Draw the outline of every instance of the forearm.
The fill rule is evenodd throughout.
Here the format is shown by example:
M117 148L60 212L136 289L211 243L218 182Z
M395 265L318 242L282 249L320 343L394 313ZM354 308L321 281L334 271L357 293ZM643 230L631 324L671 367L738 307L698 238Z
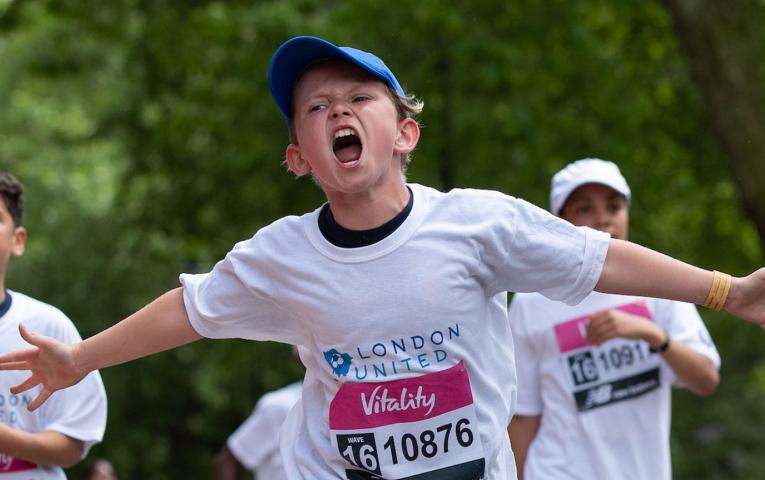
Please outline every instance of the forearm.
M214 466L215 480L237 480L240 476L240 472L244 469L228 447L224 446L218 453L216 456Z
M192 327L184 306L182 288L177 288L166 293L134 314L104 331L76 345L74 355L76 364L82 371L86 372L126 362L195 341L202 338Z
M702 305L705 300L713 280L713 272L696 267L655 251L627 241L611 239L606 259L601 276L595 288L598 292L664 298Z
M516 463L517 475L518 480L523 480L524 476L524 468L527 455L530 445L538 432L541 416L523 416L515 415L512 419L508 429L512 449Z
M13 429L5 425L0 432L0 453L15 458L26 460L39 465L56 466L67 468L72 466L79 462L83 453L84 446L82 441L69 437L59 432L48 431L33 433Z
M715 366L708 358L679 342L670 341L669 347L662 354L663 359L682 383L686 385L689 390L698 395L711 395L716 389L719 383L719 374Z

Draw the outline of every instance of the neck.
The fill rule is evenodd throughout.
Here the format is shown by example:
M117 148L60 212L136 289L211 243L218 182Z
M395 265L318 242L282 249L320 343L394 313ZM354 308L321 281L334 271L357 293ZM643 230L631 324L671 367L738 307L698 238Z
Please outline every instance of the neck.
M402 211L408 203L410 192L402 181L396 188L385 191L367 192L355 195L328 196L330 207L336 223L347 229L354 230L369 230L380 226L389 221Z

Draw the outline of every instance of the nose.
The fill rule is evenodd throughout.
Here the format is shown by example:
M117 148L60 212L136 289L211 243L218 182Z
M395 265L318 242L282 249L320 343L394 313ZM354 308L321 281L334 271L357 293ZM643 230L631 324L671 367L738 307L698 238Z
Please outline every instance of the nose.
M610 226L612 219L612 215L607 209L603 208L596 209L596 224L600 227L606 227Z
M342 116L351 116L351 111L349 106L346 101L337 100L332 103L331 112L331 118L338 118Z

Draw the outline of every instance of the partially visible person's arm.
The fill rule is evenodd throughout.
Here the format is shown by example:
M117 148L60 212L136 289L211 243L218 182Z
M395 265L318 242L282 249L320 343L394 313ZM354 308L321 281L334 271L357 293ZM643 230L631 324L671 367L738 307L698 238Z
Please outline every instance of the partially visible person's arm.
M664 298L698 304L704 304L713 281L713 272L696 267L655 251L627 241L611 239L602 273L595 289L600 292ZM729 293L724 307L729 313L750 322L765 326L765 268L762 268L745 277L733 278Z
M0 453L13 458L22 459L40 465L68 468L79 462L83 454L84 446L82 441L70 437L59 432L48 431L33 433L14 429L0 422Z
M240 474L244 469L227 445L224 445L215 457L214 468L214 480L237 480L240 478Z
M587 342L597 346L612 338L625 338L643 340L656 351L668 338L666 332L654 322L614 309L595 313L590 317L587 327ZM687 386L689 390L699 395L710 395L715 391L719 383L719 375L716 367L708 358L678 341L670 340L667 349L661 353L664 360L681 382Z
M696 394L705 396L713 394L716 390L719 384L720 380L719 372L713 363L705 356L693 350L687 346L679 342L673 342L671 341L666 351L662 353L663 359L670 367L681 382L686 385L689 390Z
M524 468L528 450L539 429L541 416L528 416L514 415L508 428L508 433L510 437L511 445L515 459L518 480L524 480Z
M139 311L100 333L77 344L67 345L50 338L30 332L22 327L21 335L32 347L0 356L0 370L29 370L33 373L28 379L11 389L12 393L17 394L39 385L43 386L41 392L29 406L28 410L36 410L53 392L77 383L90 371L126 362L195 341L202 338L192 327L185 309L182 288L177 288L166 293Z

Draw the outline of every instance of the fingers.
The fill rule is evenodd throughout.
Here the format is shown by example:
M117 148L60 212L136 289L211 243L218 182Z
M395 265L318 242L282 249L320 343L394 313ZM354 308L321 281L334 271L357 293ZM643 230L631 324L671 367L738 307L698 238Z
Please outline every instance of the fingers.
M28 411L33 411L40 407L53 393L46 388L45 387L35 399L34 401L30 403L28 407Z
M26 370L29 361L35 357L38 351L37 347L36 348L25 349L0 355L0 370Z
M588 344L589 343L597 346L608 340L617 336L618 332L617 326L616 326L608 312L602 312L595 314L589 319L586 332Z
M21 337L28 343L39 347L40 337L34 333L28 330L23 324L19 324L19 329Z
M17 385L10 388L10 392L13 394L18 394L28 390L40 384L40 382L35 375L31 375L31 376L21 383Z
M18 362L6 362L0 363L0 370L31 370L30 364L26 361L20 361Z

